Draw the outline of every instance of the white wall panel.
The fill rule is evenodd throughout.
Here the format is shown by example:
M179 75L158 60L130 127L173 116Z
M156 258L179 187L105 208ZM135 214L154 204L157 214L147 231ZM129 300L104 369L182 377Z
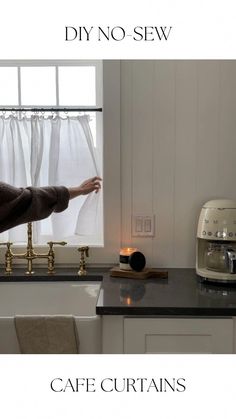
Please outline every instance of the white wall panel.
M163 62L155 62L155 75L153 92L154 98L154 112L158 117L154 117L153 166L153 203L155 203L156 227L156 234L153 240L153 252L154 266L157 262L159 266L166 266L169 259L173 264L174 250L173 242L174 226L174 182L175 160L175 64L173 61Z
M154 118L153 99L153 83L154 69L153 62L148 60L144 60L141 62L133 62L133 77L132 100L132 154L131 158L132 164L132 214L136 215L143 214L151 214L153 211L153 182L152 178L153 168L153 122ZM133 239L133 245L141 249L147 256L147 262L152 265L152 238L142 238L138 237Z
M201 61L197 63L198 71L198 93L197 138L196 161L196 196L199 203L199 208L205 202L210 199L216 199L220 197L218 188L219 176L219 133L219 117L220 107L219 109L220 89L219 76L220 66L218 62L214 61Z
M219 140L219 185L218 183L219 192L226 197L235 198L236 194L235 180L236 170L236 166L235 162L236 158L236 61L225 61L220 64L221 69L220 74L220 104L219 127L220 131Z
M122 100L121 113L121 148L122 152L121 167L121 205L122 241L121 245L125 246L129 246L132 240L131 237L131 228L132 200L132 130L133 126L132 119L132 85L133 65L131 61L123 61L121 68L121 76L122 80L121 87L121 97L126 98Z
M175 104L176 110L175 129L176 133L175 150L174 202L174 261L175 266L183 267L187 265L189 259L192 259L194 250L192 246L189 246L190 241L194 239L195 231L194 227L196 215L194 209L195 190L196 168L196 160L197 106L197 75L196 62L192 61L185 61L176 63L176 100Z

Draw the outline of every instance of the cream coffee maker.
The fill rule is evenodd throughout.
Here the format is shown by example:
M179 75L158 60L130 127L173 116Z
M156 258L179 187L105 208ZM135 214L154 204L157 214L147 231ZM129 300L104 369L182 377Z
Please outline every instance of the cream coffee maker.
M236 282L236 201L230 200L213 200L205 203L201 211L198 223L197 236L196 269L197 274L206 280L217 282L226 282L231 283Z

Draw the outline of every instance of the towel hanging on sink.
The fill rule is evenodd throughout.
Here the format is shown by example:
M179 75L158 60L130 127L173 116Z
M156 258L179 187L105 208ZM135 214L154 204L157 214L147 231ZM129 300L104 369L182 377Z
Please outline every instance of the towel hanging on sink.
M69 316L56 315L52 316L15 316L15 327L20 350L22 354L74 354L79 353L79 340L74 317L69 315Z

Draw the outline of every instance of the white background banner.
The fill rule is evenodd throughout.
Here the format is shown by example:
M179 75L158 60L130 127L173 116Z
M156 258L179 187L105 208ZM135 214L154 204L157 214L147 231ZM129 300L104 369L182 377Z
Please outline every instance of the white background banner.
M128 419L132 417L139 419L150 417L165 419L179 418L184 419L197 419L201 418L216 419L232 419L235 408L235 392L234 373L236 365L236 356L161 355L157 356L118 355L96 356L0 356L1 379L0 384L1 402L0 407L0 416L5 419L92 419ZM143 378L143 391L141 391L141 378ZM133 386L126 385L128 380ZM177 380L183 384L178 386ZM171 388L166 382L171 383Z
M75 0L60 1L56 0L43 0L33 6L31 0L1 2L1 21L0 30L1 50L0 54L2 59L60 59L79 59L92 58L96 59L168 58L209 58L234 58L236 34L235 18L236 6L234 0L168 0L127 1L111 2L107 0L91 0L87 2ZM68 31L68 41L66 41L66 27L70 27ZM166 41L162 31L165 26Z

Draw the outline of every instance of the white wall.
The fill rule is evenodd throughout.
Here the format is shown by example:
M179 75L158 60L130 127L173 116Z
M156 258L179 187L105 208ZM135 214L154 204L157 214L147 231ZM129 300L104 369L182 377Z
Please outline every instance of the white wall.
M148 61L121 61L121 171L122 245L135 245L147 256L148 265L162 267L193 267L195 263L195 242L197 218L201 207L205 201L215 198L236 198L236 61ZM153 213L156 217L156 235L152 238L131 238L131 214L147 214Z

